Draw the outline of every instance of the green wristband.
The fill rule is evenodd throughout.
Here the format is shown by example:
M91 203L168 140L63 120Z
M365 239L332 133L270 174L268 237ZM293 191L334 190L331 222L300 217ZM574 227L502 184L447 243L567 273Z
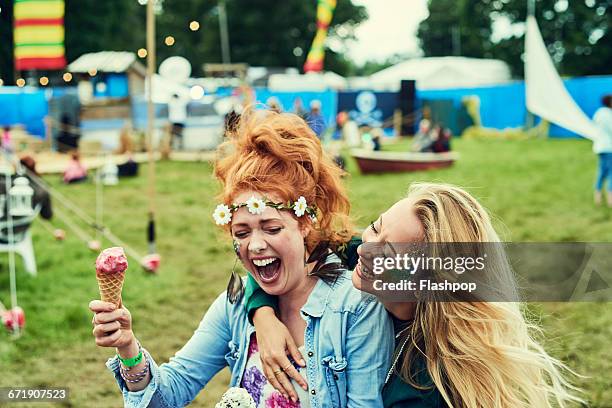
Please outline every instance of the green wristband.
M142 350L139 346L139 351L138 355L132 358L126 359L121 358L118 353L117 356L123 365L130 368L135 366L142 362L143 356Z

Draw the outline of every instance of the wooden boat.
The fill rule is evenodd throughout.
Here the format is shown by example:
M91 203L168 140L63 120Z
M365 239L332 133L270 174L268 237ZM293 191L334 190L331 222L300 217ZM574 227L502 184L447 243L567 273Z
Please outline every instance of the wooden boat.
M353 149L351 154L356 160L362 174L394 172L406 172L419 171L442 168L451 166L458 157L457 153L453 152L439 153L398 152L382 151L371 151L363 149Z

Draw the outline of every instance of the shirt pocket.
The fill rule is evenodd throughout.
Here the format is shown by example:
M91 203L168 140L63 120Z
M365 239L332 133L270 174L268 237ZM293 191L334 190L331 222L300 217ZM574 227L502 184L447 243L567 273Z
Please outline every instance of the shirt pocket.
M337 358L334 356L327 356L322 359L322 364L324 368L326 382L328 387L333 407L344 408L347 406L346 395L347 391L346 372L347 362L344 357Z

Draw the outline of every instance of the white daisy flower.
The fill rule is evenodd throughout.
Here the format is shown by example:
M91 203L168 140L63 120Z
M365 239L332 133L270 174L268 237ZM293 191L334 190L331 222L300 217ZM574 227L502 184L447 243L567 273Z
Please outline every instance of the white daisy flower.
M266 206L265 202L261 199L259 199L254 196L253 196L248 200L246 201L246 205L248 210L251 214L258 215L262 214L265 210Z
M306 199L302 196L300 196L294 205L294 212L297 217L301 217L305 212L307 208L307 204Z
M213 217L217 225L224 225L228 224L231 220L232 216L230 208L226 205L222 204L219 204L216 208L213 214Z

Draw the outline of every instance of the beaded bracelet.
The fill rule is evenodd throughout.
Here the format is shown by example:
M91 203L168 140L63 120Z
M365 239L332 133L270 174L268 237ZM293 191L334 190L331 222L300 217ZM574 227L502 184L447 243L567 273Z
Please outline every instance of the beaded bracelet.
M129 383L137 383L143 380L147 375L149 371L149 361L150 360L146 359L146 364L144 368L140 371L134 374L129 374L130 369L125 369L122 367L120 367L120 373L123 380Z

